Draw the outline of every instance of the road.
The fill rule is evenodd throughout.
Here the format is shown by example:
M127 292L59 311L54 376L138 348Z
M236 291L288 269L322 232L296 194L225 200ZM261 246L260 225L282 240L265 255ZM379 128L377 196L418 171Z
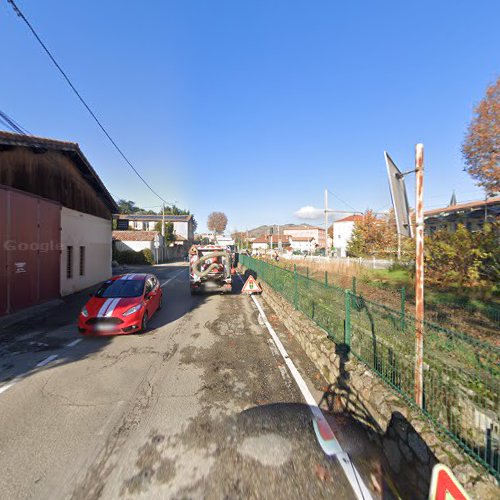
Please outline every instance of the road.
M153 268L164 288L164 308L152 318L147 334L99 338L79 338L73 318L86 299L82 293L36 321L17 324L0 332L0 497L5 499L220 498L356 498L337 460L326 456L318 445L311 424L311 414L298 387L285 366L251 299L238 293L190 296L187 270L184 264L161 265ZM328 415L345 450L349 453L374 498L391 498L381 473L385 466L379 450L372 444L366 431L346 416L334 419ZM270 310L265 311L314 397L321 400L323 380Z

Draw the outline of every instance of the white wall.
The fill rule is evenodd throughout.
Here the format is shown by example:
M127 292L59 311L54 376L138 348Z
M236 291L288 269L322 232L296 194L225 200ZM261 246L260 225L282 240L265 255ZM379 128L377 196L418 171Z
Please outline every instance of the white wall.
M266 243L251 243L252 249L267 249L269 245Z
M173 221L174 229L175 234L182 236L189 240L193 240L194 238L193 224L192 221ZM129 229L140 230L155 230L155 226L157 223L157 221L129 221Z
M153 241L126 241L116 240L115 245L116 249L120 251L130 251L130 250L134 251L139 252L145 249L149 249L153 252L154 246Z
M182 236L187 239L191 239L189 233L188 226L188 222L173 222L174 230L174 234Z
M339 257L346 257L346 253L347 245L351 238L355 222L353 221L347 221L343 222L334 222L334 231L333 248L337 250Z
M288 228L283 230L283 234L297 237L310 237L315 239L319 246L324 248L326 243L325 236L325 230L320 228L314 227L309 228Z
M305 251L312 252L315 250L316 244L314 239L310 241L299 241L293 240L293 235L291 241L290 239L291 246L294 251Z
M62 246L61 261L61 296L67 295L94 285L109 278L112 273L111 266L112 250L111 221L63 207L61 213L61 242ZM73 253L72 278L67 278L67 246L73 246ZM80 246L85 246L84 275L80 277Z

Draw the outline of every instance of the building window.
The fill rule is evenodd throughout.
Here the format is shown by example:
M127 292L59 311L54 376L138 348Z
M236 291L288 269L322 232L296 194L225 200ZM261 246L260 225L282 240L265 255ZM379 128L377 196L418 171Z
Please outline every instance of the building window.
M67 246L67 256L66 269L66 273L67 279L71 279L73 276L73 247L71 246Z
M84 246L80 246L80 253L79 268L79 272L80 276L84 276L85 272L85 248Z

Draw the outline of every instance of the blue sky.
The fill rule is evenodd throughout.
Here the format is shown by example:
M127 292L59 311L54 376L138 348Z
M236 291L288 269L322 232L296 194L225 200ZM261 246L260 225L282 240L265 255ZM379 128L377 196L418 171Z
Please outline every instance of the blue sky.
M126 154L162 195L193 211L203 230L209 212L220 209L228 214L229 228L242 230L266 223L298 222L293 213L304 205L322 206L325 186L356 209L387 209L390 205L383 153L386 148L402 169L412 168L415 142L424 142L426 155L425 201L428 208L447 204L454 188L459 202L484 196L463 170L460 146L474 107L500 72L500 3L496 1L363 1L339 2L195 0L137 2L111 1L17 0L21 8ZM144 187L110 145L5 0L0 1L0 45L2 49L1 109L34 134L78 142L113 195L134 200L145 208L159 205L158 200ZM336 198L331 198L336 209L350 209ZM410 201L413 197L413 181L409 179Z

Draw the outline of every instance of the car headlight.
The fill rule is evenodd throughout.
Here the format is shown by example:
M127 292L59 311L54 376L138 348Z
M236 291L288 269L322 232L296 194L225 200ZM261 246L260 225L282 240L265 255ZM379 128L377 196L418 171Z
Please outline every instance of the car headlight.
M122 315L124 316L128 316L138 311L142 308L142 304L140 303L132 307L125 311Z
M81 313L84 317L88 317L89 315L88 311L86 307L86 305L81 311Z

